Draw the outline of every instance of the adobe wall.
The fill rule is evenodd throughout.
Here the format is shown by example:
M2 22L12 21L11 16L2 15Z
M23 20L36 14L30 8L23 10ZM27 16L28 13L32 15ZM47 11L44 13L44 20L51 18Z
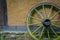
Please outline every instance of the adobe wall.
M27 14L30 9L35 5L41 2L52 2L60 6L59 3L60 5L60 0L7 0L7 8L8 12L7 10L8 16L8 25L18 25L16 26L21 25L25 25L26 17Z

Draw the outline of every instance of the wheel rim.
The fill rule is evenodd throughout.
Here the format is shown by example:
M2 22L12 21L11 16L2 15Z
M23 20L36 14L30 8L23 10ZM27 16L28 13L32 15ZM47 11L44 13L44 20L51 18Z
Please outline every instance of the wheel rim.
M28 30L30 36L36 40L43 40L44 38L48 38L48 40L53 40L54 37L55 39L58 35L57 31L53 28L55 27L60 29L59 25L60 27L59 23L60 25L60 17L59 19L60 13L60 8L53 4L48 2L43 2L45 3L41 3L33 7L29 12L26 19L27 30ZM52 15L52 13L53 13L53 14ZM53 38L52 39L52 37L53 37Z

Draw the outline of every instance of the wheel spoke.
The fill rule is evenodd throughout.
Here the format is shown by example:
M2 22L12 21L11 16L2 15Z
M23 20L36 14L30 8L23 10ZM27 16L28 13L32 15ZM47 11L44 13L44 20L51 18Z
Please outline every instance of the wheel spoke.
M59 14L60 11L59 11L53 15L50 19L52 19Z
M46 14L44 5L42 5L43 9L43 14L46 19Z
M38 28L33 31L33 34L37 31L42 28L42 26L41 24Z
M28 24L29 25L38 25L42 23L40 22L36 22L38 23Z
M31 36L32 37L36 40L39 40L34 36L33 36L29 28L28 19L27 17L26 21L27 19L27 24L26 22L27 26L28 29L27 29L29 33Z
M39 16L40 17L43 19L44 18L42 14L41 15L41 11L40 13L36 8L35 10Z
M33 35L30 31L28 27L28 31L31 36L32 37L36 40L40 40L38 39L34 36Z
M47 29L48 39L48 40L52 40L50 38L49 31Z
M43 26L42 32L40 34L39 39L41 40L42 36L43 36L44 30L45 28Z
M60 22L60 18L59 20L52 20L52 22Z
M48 18L49 18L52 12L53 6L51 6L50 13L49 11Z
M41 21L43 19L39 19L31 16L29 17L32 18L36 20Z
M51 31L52 30L56 37L58 36L56 32L55 32L53 28L50 27Z
M60 27L56 25L53 23L51 24L53 25L60 28Z

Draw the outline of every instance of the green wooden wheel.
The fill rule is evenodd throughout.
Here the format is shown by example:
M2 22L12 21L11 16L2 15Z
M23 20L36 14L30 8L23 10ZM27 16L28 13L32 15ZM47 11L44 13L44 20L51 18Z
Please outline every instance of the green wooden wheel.
M60 29L60 8L54 4L49 2L43 2L45 3L41 3L31 8L29 12L28 13L28 14L26 18L26 23L28 32L31 37L35 40L45 40L47 38L49 40L53 40L55 37L56 39L59 34L59 33L60 32L56 31Z

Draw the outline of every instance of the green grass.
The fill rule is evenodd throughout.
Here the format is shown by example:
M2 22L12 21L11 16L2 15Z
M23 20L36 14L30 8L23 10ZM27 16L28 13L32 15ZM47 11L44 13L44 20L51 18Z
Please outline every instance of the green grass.
M60 36L58 36L58 37L53 40L60 40Z
M17 33L19 34L13 33L0 33L1 37L0 35L0 40L28 40L30 39L25 36L27 36L26 33ZM18 37L11 37L11 35L16 35Z

